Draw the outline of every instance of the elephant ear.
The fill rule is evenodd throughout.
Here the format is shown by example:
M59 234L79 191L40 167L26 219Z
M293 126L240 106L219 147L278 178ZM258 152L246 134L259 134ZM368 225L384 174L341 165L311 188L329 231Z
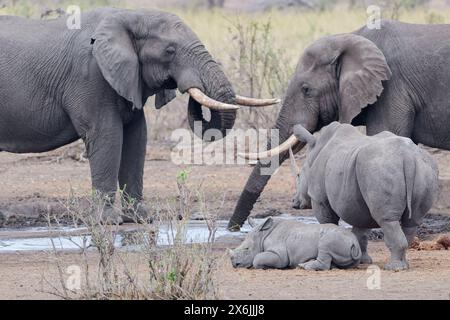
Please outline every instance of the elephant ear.
M339 51L335 59L337 74L339 81L340 104L339 109L339 121L342 123L351 123L352 119L361 112L361 110L367 106L376 102L378 96L382 93L383 89L382 81L389 80L392 74L384 55L378 47L371 41L361 36L349 34L339 35L334 37Z
M102 19L92 36L93 50L93 54L105 79L118 94L133 104L133 108L142 109L143 105L142 96L142 86L140 74L140 66L137 54L134 47L126 17L121 14L117 13Z
M171 89L168 90L164 89L156 94L155 103L156 110L161 108L167 104L175 98L176 98L176 91Z

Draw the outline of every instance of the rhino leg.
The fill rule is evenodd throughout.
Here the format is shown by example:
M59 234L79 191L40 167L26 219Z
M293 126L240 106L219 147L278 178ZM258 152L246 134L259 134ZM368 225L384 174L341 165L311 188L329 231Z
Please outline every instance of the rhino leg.
M379 223L383 231L384 235L384 240L387 246L391 252L391 258L390 262L385 265L385 270L403 270L408 268L408 264L406 258L406 251L408 247L408 242L406 237L400 225L399 221L384 221Z
M276 268L280 269L285 268L287 267L287 263L283 262L279 255L278 255L273 252L263 252L256 255L253 261L253 267L256 269L261 269Z
M408 227L402 226L402 229L405 235L409 246L411 245L416 235L417 231L417 227Z
M308 261L309 262L299 264L299 267L304 269L307 270L311 270L318 271L329 270L331 269L332 257L327 251L319 250L319 253L317 259Z
M316 218L320 224L332 223L337 225L339 221L339 217L332 209L328 203L321 203L316 201L312 201L312 206L313 212Z
M372 259L369 255L367 251L368 241L368 233L370 229L354 227L352 227L352 231L353 233L356 237L359 243L361 250L362 256L360 262L362 264L372 264Z

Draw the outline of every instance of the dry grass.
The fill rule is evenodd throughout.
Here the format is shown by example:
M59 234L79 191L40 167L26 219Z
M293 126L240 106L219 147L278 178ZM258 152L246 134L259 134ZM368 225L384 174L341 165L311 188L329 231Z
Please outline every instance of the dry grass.
M176 203L153 203L153 224L144 223L130 232L122 233L119 226L102 224L101 213L106 201L95 193L91 198L81 200L72 196L66 203L67 214L72 222L73 226L86 228L86 232L79 238L61 234L60 239L67 238L78 247L77 259L68 263L60 249L58 241L52 241L53 247L50 257L58 271L59 281L51 281L44 276L44 280L52 289L49 293L63 299L213 299L219 298L214 278L218 257L212 250L216 228L215 217L205 204L203 194L199 186L193 187L188 184L188 171L182 171L177 175L178 195ZM203 215L209 230L209 237L207 243L192 243L186 237L186 230L195 203L196 207ZM52 218L48 220L50 229L61 225ZM119 239L124 247L117 246ZM132 203L127 210L133 210Z

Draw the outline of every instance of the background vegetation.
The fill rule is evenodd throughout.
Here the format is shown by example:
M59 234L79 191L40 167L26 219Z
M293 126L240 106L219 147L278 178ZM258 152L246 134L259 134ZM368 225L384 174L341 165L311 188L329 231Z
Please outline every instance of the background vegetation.
M282 97L301 53L313 41L325 35L348 32L358 29L366 23L368 15L366 11L368 5L375 4L381 7L381 17L414 23L450 23L450 1L444 0L372 0L340 0L336 1L326 0L247 0L243 1L229 0L84 0L40 0L36 1L18 0L0 0L0 14L11 14L37 18L51 18L58 14L52 11L58 8L66 9L70 5L77 4L84 10L105 6L111 6L138 9L163 9L178 14L197 34L212 54L223 66L226 73L232 81L238 93L258 97ZM151 140L169 140L171 130L181 127L187 127L186 114L186 97L180 97L166 107L157 111L153 107L153 100L149 99L147 109ZM271 127L276 119L278 108L250 109L239 110L237 127Z

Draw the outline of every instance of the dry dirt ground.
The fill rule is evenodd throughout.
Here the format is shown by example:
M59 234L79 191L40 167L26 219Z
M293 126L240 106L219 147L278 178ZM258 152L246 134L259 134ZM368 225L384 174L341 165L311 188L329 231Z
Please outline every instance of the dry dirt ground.
M381 271L381 289L369 290L366 285L370 275L364 266L356 270L336 270L312 273L301 270L273 270L267 271L242 269L236 270L231 267L228 260L223 259L217 278L221 296L228 299L370 299L406 299L410 298L427 299L450 299L450 251L417 251L411 250L407 253L410 260L411 269L403 272L393 272ZM14 155L6 153L0 153L0 209L23 204L32 208L32 203L44 203L68 198L71 187L77 195L87 195L90 191L89 167L87 162L74 161L67 155L60 160L61 151L40 155ZM153 199L173 199L176 195L176 175L182 169L190 168L189 181L194 185L201 185L208 196L211 208L224 218L230 216L240 193L252 168L248 166L176 166L169 159L169 145L161 145L150 146L145 169L145 197L152 203ZM43 281L43 274L47 272L47 278L57 282L56 271L45 253L22 253L0 254L0 299L56 298L44 292L50 288ZM254 214L273 213L279 211L292 214L306 214L290 208L294 184L290 171L289 164L286 163L271 180L261 199L255 206ZM369 249L377 265L381 267L388 260L388 252L383 242L371 242ZM448 154L437 154L440 164L441 174L448 175ZM64 253L66 263L71 261L73 253Z
M379 282L370 281L377 275L367 269L367 265L361 266L357 269L343 270L336 269L322 272L311 272L299 269L285 270L269 270L233 269L227 258L220 252L221 258L216 278L220 297L224 299L450 299L450 254L448 250L436 251L422 251L408 250L408 256L411 270L399 272L380 271ZM55 286L59 285L58 274L55 265L49 259L49 255L45 253L17 253L0 255L0 274L2 275L0 283L0 299L56 299L59 298L49 293L53 290L46 280ZM388 252L383 242L370 242L369 250L376 264L381 268L388 258ZM68 266L77 259L73 253L63 253L63 260ZM93 256L90 263L94 264L95 260Z

